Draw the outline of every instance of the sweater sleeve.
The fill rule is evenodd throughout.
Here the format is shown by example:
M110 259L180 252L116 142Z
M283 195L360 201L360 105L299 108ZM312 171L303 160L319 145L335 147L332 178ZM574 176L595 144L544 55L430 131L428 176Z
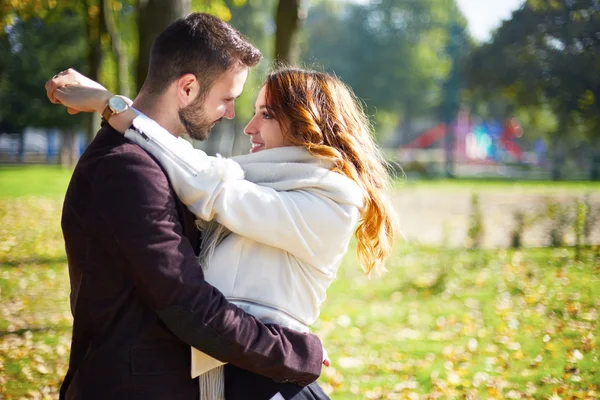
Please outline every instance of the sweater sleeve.
M157 158L167 173L174 189L181 201L199 218L205 220L215 219L231 231L261 243L282 249L311 264L323 263L322 256L330 245L329 238L350 237L358 220L359 212L355 206L339 204L324 196L306 190L279 191L244 180L242 168L231 159L210 157L200 150L196 150L185 140L176 138L146 116L140 115L134 120L132 129L126 131L126 136Z

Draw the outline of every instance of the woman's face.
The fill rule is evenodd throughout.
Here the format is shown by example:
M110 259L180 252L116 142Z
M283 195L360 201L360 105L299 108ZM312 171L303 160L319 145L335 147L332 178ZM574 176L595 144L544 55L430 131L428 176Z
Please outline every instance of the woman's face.
M245 128L244 133L250 137L251 146L250 153L254 153L263 150L287 146L290 145L284 137L280 124L286 125L288 121L278 121L274 119L266 102L266 87L263 86L258 95L255 105L255 114Z

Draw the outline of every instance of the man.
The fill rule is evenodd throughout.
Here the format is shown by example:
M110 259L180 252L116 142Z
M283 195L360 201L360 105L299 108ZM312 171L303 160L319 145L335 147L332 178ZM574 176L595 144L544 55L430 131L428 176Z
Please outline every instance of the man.
M145 152L105 124L82 156L74 172L65 200L62 219L71 283L71 302L74 319L72 346L69 368L61 389L62 399L194 399L198 397L198 382L190 378L190 345L218 359L280 382L291 382L304 386L318 378L324 357L321 343L315 335L302 334L276 326L267 326L228 303L222 294L206 282L196 260L198 236L193 217L175 196L161 167ZM196 13L173 23L156 39L152 49L148 76L133 105L176 135L186 131L195 139L205 139L212 126L222 118L234 118L234 101L241 93L249 69L258 63L261 53L223 21L209 15ZM128 107L120 98L109 98L103 117L107 120ZM49 98L56 103L60 102L61 87L60 74L46 84Z

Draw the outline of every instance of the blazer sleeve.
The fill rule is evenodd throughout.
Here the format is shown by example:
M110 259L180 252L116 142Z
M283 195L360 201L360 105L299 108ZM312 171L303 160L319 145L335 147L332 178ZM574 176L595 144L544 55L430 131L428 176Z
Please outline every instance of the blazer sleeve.
M195 149L185 140L175 137L147 116L140 115L133 121L133 128L127 131L125 136L139 145L157 158L167 173L180 200L199 218L206 220L215 219L231 231L245 237L283 250L313 265L319 265L324 262L323 257L331 247L338 254L337 244L332 247L327 238L350 237L359 217L359 208L346 204L339 204L324 196L306 190L280 191L244 180L242 168L231 159L207 156L203 151Z
M301 333L274 325L265 325L228 302L220 292L205 281L190 243L183 235L175 201L166 176L157 163L137 147L126 144L129 149L107 155L99 163L93 181L93 207L97 208L118 244L119 249L128 261L126 273L130 276L141 296L158 315L170 330L184 342L220 360L280 382L292 382L305 386L319 377L322 365L322 344L315 335Z

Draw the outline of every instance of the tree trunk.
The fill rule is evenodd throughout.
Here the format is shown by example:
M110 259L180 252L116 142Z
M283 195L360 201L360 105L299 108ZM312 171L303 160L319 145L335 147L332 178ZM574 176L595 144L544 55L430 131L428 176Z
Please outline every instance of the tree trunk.
M100 0L99 6L97 15L90 11L95 4L89 0L82 2L85 9L86 21L86 28L88 43L88 52L87 57L89 70L88 75L92 80L99 81L99 73L102 61L102 55L101 39L103 34L106 33L105 26L103 22L104 18L104 2L108 0ZM100 116L93 112L88 119L87 134L87 143L91 142L100 127Z
M592 181L600 181L600 149L597 145L591 148L589 152L590 156L590 164L589 179Z
M551 158L552 156L551 179L554 181L558 181L562 179L562 166L564 159L565 152L561 145L565 144L560 138L565 136L567 131L568 125L566 118L562 116L559 116L559 122L557 131L553 133L551 140L552 151Z
M459 100L460 90L458 56L459 27L452 16L448 30L449 35L448 39L447 50L448 55L451 61L450 71L445 86L444 102L445 104L445 115L444 120L446 127L446 131L444 143L445 155L445 176L448 178L454 178L455 160L454 161L455 150L455 128L458 114L460 107L460 98Z
M174 0L170 1L160 0L140 0L138 14L139 45L138 62L136 76L137 91L140 90L147 75L152 44L154 40L171 22L188 14L191 9L191 0Z
M303 18L304 20L304 11L300 9L300 0L279 0L275 15L276 25L275 50L274 57L275 62L279 62L288 64L296 62L298 57L296 46L297 46L296 39L298 29Z
M555 133L552 137L552 144L551 142L552 149L551 158L552 156L551 173L551 179L554 181L559 181L561 178L561 174L562 154L563 152L560 145L560 133Z
M116 90L119 94L131 97L129 83L128 58L122 44L121 38L118 27L117 20L114 14L114 7L113 7L115 0L103 0L104 15L103 24L110 37L113 51L116 57L117 69L117 86Z

